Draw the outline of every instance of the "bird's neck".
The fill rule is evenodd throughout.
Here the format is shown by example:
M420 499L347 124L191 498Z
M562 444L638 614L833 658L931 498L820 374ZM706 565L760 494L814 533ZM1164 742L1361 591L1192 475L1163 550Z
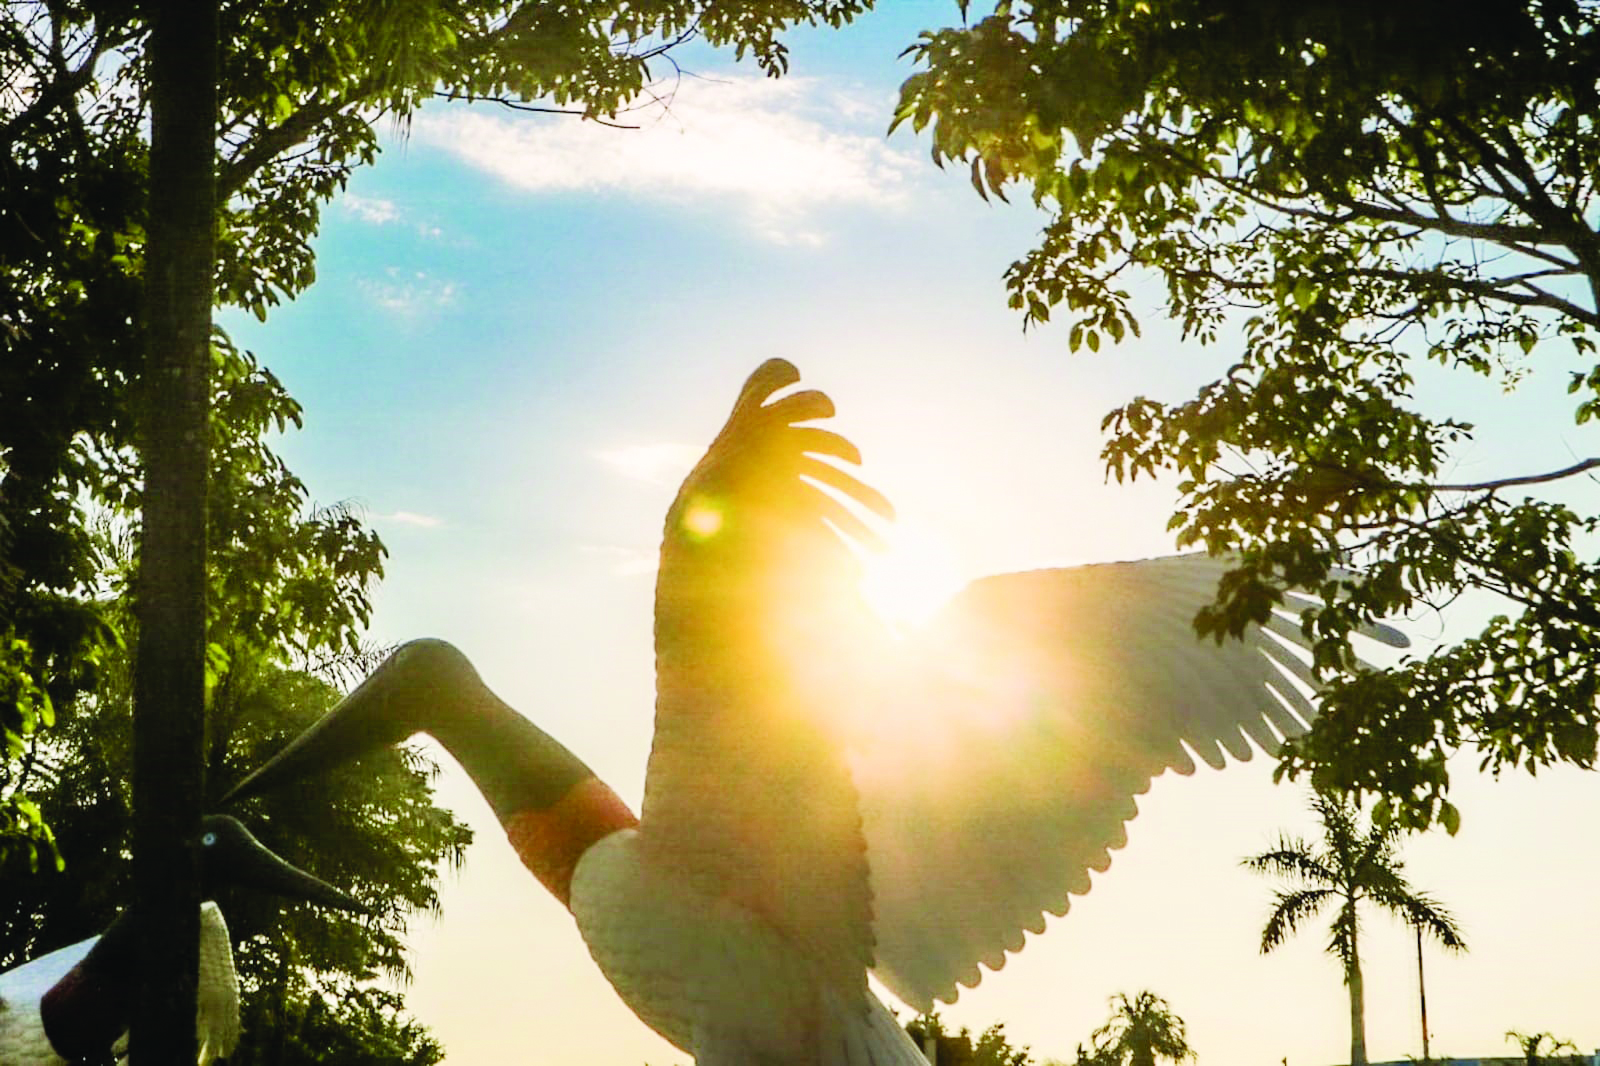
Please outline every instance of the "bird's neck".
M45 1034L56 1053L71 1063L105 1054L129 1026L138 982L135 920L125 911L76 965L41 997L39 1011Z
M592 844L618 830L637 825L637 818L625 803L582 762L565 747L485 689L460 713L428 730L447 749L473 779L504 828L513 847L526 866L564 906L569 904L571 877L579 859Z
M636 826L639 820L622 800L603 782L592 776L576 784L557 804L543 810L527 809L500 818L514 849L527 867L563 905L570 906L571 881L579 860L593 844L617 831Z

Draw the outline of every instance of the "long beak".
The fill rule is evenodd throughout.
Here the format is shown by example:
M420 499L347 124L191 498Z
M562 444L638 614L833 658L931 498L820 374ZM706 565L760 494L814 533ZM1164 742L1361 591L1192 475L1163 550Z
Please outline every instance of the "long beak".
M441 640L417 640L404 645L328 713L224 796L223 803L259 794L298 778L316 775L366 753L397 743L424 728L420 716L443 696L442 687L463 667L470 673L471 667L456 649Z
M367 907L349 895L288 863L261 843L238 820L222 815L212 815L203 820L204 845L207 868L212 877L252 889L345 911L363 914L370 913Z

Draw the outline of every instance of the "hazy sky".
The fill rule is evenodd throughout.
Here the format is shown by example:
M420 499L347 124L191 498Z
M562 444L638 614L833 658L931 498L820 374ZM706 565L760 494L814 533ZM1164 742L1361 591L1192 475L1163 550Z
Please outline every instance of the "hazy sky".
M358 501L391 549L371 635L380 642L435 635L458 643L501 695L562 740L637 806L652 720L651 585L662 519L678 480L719 427L744 376L767 356L785 356L839 404L836 426L863 447L868 479L894 499L906 523L955 576L1167 553L1168 488L1103 483L1098 418L1136 393L1180 400L1231 362L1231 351L1184 345L1152 314L1142 339L1096 356L1068 356L1064 326L1026 334L1005 304L1002 270L1029 247L1042 219L1032 208L980 202L962 172L933 169L924 138L882 135L907 64L895 57L920 29L954 17L953 3L894 2L847 32L795 34L792 77L774 82L704 50L690 53L670 113L643 112L636 132L482 107L428 107L327 212L314 288L266 322L226 320L305 404L308 426L281 447L318 502ZM1315 1065L1347 1060L1347 1000L1321 924L1267 957L1255 950L1273 888L1237 865L1284 830L1310 831L1301 789L1271 784L1269 759L1155 783L1112 866L1070 913L945 1014L978 1030L997 1020L1038 1055L1067 1058L1103 1019L1110 994L1151 988L1185 1018L1202 1063ZM1427 951L1428 1007L1435 1055L1507 1055L1506 1029L1549 1030L1589 1050L1600 1043L1600 908L1595 905L1600 781L1572 771L1490 783L1465 758L1456 769L1462 832L1410 842L1408 873L1458 914L1473 950L1459 959ZM621 1066L686 1062L624 1008L588 958L567 914L520 866L486 806L446 757L440 795L479 831L463 870L446 878L443 919L417 918L410 1008L447 1045L452 1066L516 1062ZM1457 462L1462 479L1555 468L1596 449L1569 420L1559 374L1546 374L1524 398L1444 385L1484 430ZM1419 1054L1414 946L1408 931L1380 917L1365 926L1369 1050L1374 1061ZM1465 622L1428 616L1408 623L1421 648Z

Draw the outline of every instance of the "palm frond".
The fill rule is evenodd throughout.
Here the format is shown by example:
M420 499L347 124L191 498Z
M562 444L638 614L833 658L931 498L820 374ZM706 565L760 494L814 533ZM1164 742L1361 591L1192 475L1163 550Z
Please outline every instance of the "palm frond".
M1442 946L1453 951L1466 951L1466 944L1457 921L1451 913L1436 901L1424 894L1414 894L1394 905L1384 904L1401 915L1407 924L1430 936Z
M1360 922L1354 899L1346 899L1330 926L1329 937L1325 950L1341 962L1345 983L1349 983L1350 973L1358 957L1358 945Z
M1304 840L1281 835L1276 846L1262 853L1242 859L1240 864L1258 873L1282 876L1307 885L1335 886L1341 882L1337 874Z
M1336 895L1335 890L1328 888L1279 891L1275 898L1273 910L1263 930L1260 951L1264 954L1269 952L1298 930L1302 923L1315 916L1329 899Z

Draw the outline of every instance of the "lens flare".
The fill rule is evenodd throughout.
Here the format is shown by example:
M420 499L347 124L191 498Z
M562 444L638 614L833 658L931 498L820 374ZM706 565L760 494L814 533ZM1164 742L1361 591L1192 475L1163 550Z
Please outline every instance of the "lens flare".
M863 558L862 595L876 613L895 629L915 628L927 623L962 585L953 553L943 541L928 531L901 523L891 528L886 535L888 546L886 551L868 554Z
M682 522L688 533L696 539L702 540L710 538L721 530L724 520L722 509L713 502L705 499L697 499L689 503L684 512Z

